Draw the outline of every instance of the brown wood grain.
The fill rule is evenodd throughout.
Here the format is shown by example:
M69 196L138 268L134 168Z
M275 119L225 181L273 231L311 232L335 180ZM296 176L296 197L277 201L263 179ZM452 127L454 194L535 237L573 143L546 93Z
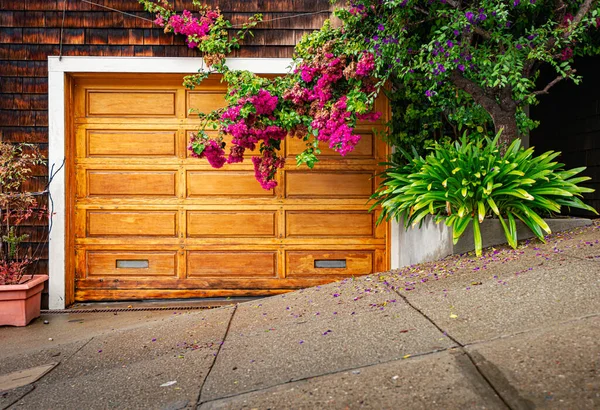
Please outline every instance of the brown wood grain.
M279 185L274 191L264 191L255 180L253 166L249 160L215 170L203 160L191 157L187 149L189 133L198 129L200 121L188 112L193 104L205 110L222 106L224 87L216 76L192 92L181 87L181 76L124 75L108 77L100 73L74 76L71 148L73 161L68 170L72 183L69 197L74 210L69 234L71 262L76 274L74 297L76 301L275 294L342 278L384 270L389 265L387 224L375 228L375 215L368 212L367 200L375 187L378 163L385 159L388 147L374 136L373 129L383 129L382 121L372 126L362 125L356 130L364 136L354 152L343 158L324 146L322 160L314 170L296 167L293 156L303 149L303 141L289 141L281 146L289 161L276 177ZM346 268L316 268L315 260L344 259ZM148 267L117 268L117 260L147 261Z
M374 251L314 251L290 251L286 252L286 266L287 268L286 277L335 275L349 277L347 276L362 275L372 273L374 268ZM320 268L315 265L315 261L342 261L346 264L346 268Z
M187 258L187 277L275 277L277 273L277 252L211 251L189 251Z

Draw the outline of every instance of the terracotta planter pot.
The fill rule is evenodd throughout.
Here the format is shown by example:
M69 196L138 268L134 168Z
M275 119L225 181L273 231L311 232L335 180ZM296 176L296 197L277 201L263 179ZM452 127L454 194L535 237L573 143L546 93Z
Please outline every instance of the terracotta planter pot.
M24 283L16 285L4 285L0 286L0 325L25 326L32 320L40 316L41 293L44 286L44 282L49 279L47 275L35 275L32 279Z

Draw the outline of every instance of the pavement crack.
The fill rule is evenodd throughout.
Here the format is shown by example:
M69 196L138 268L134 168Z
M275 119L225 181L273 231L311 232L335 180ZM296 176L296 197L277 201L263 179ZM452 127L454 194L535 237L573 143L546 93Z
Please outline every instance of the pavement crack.
M460 347L460 349L472 363L480 378L482 378L489 387L508 409L513 410L528 408L527 406L521 406L518 401L515 407L501 392L488 377L483 369L478 365L476 361L467 350L464 345L441 327L431 318L419 308L412 304L404 294L400 293L397 289L390 287L399 297L403 299L408 306L417 312L429 322L444 335ZM507 380L505 384L508 384Z
M70 355L63 360L65 361L59 361L58 364L45 373L41 378L37 380L33 383L28 386L32 387L26 392L18 398L11 403L1 409L3 410L7 409L14 405L18 402L22 400L33 391L34 391L38 382L43 379L57 368L63 363L65 363L71 359L75 355L79 352L92 341L95 337L92 337L83 344L74 352Z
M511 333L505 334L483 340L479 340L464 344L463 347L472 347L482 345L499 340L511 338L525 334L543 330L547 328L544 327L534 327ZM600 313L592 313L586 315L555 323L555 325L563 325L567 324L574 323L584 320L593 319L599 317Z
M238 307L238 304L234 304L233 311L230 317L224 334L223 339L219 346L205 377L204 378L200 387L198 395L196 402L198 407L202 404L201 400L204 387L216 363L217 359L229 333L230 328L234 317Z
M208 403L241 396L252 393L264 391L277 387L284 386L290 384L303 382L320 377L324 377L337 374L359 370L367 369L376 366L395 362L403 360L410 360L419 357L433 355L456 349L455 345L450 347L437 349L431 351L413 354L408 357L401 356L392 358L392 359L380 361L359 366L333 370L328 372L316 374L290 379L284 382L256 388L237 393L222 396L199 403L198 406Z
M596 262L596 263L600 262L600 260L598 260L587 258L581 257L567 253L562 253L559 255L564 256L565 256L569 258L576 259L581 261L592 262Z
M31 384L33 385L29 385L30 389L14 400L10 403L8 404L4 407L2 407L2 410L4 410L8 409L24 398L34 390L35 390L35 385Z
M59 362L59 365L62 363L66 363L68 361L78 353L90 343L94 338L95 337L92 337L87 341L74 352L63 361L65 362ZM55 369L53 368L51 371L52 371ZM55 368L58 367L58 366L55 366Z

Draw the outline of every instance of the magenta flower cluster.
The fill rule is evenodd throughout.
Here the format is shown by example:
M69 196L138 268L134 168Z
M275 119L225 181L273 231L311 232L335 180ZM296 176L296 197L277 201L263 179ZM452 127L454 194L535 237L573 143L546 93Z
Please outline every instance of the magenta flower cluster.
M199 41L206 37L209 33L216 20L220 15L219 10L209 10L199 13L197 18L188 10L184 10L181 15L175 14L171 15L168 21L159 13L153 23L165 28L166 32L172 30L175 34L181 34L186 36L186 42L189 48L193 48L197 47Z
M264 189L273 189L277 184L275 180L276 171L284 165L284 159L277 156L273 147L273 142L283 140L288 132L283 128L274 124L275 120L274 114L279 98L264 89L260 89L257 94L239 99L236 104L229 107L221 114L221 132L232 136L231 148L228 156L226 157L223 142L209 139L204 141L204 151L199 155L194 152L194 143L198 140L192 140L188 148L192 151L192 156L206 158L213 167L220 168L226 163L238 163L243 161L245 150L255 151L258 143L262 144L262 155L252 158L256 178ZM243 110L250 112L245 116L241 115Z
M357 64L356 73L357 76L364 77L368 76L372 73L375 68L375 56L371 53L363 53Z
M344 156L351 152L360 140L360 135L354 133L354 126L351 112L347 109L348 98L343 92L338 92L341 96L335 97L335 91L344 91L348 86L342 83L354 79L363 80L362 92L368 93L372 90L372 86L367 79L375 68L375 59L373 54L364 52L357 62L342 56L336 56L330 52L324 52L312 61L305 61L297 67L296 72L300 74L301 81L283 95L284 99L292 102L300 113L307 114L313 118L310 126L317 140L327 143L329 147ZM373 120L379 118L380 114L374 113L361 116L357 119Z
M190 142L188 149L191 151L190 156L197 158L206 158L207 160L213 168L221 168L226 162L225 158L224 143L219 141L210 139L204 135L200 134L200 135L193 134L190 138ZM193 147L197 144L202 144L203 149L199 155Z

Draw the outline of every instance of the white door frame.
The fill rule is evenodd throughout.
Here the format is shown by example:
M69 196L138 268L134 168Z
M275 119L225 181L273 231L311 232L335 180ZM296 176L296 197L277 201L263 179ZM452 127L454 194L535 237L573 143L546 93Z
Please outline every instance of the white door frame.
M191 74L196 73L204 65L201 58L125 57L111 57L81 56L65 57L49 56L48 61L49 134L49 149L48 162L49 170L56 170L65 160L65 145L66 117L65 94L66 75L73 73L171 73ZM66 245L66 188L65 169L63 168L54 178L49 188L54 204L54 211L52 227L49 237L49 309L65 309ZM227 63L232 70L243 69L259 74L284 74L290 71L293 60L286 58L228 58ZM396 235L392 234L391 255L394 268L399 242Z

